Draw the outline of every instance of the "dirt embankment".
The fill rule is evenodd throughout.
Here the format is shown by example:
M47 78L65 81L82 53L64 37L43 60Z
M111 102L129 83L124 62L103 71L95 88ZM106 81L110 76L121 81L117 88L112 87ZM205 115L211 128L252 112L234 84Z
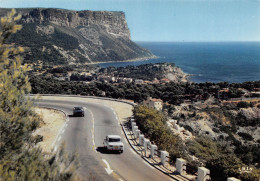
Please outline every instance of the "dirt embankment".
M41 122L40 127L34 133L34 135L39 135L43 136L43 141L38 143L37 146L39 146L46 152L51 152L53 148L53 144L56 138L66 121L66 117L64 113L63 112L52 109L42 108L35 108L35 112L39 114L42 118L43 122Z

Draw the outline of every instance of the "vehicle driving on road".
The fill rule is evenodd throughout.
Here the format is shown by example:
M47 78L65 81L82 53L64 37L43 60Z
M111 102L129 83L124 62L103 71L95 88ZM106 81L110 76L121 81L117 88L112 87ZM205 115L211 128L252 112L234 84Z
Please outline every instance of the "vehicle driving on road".
M79 116L84 117L84 111L83 107L74 107L73 110L73 116Z
M118 135L107 135L106 138L105 138L103 143L106 150L111 151L118 151L122 153L123 153L124 148L124 144L123 144L120 136Z

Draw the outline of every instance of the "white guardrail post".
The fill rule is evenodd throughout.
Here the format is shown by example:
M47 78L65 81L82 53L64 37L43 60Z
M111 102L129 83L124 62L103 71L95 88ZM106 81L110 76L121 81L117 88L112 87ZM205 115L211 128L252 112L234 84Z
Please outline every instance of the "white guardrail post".
M177 158L176 161L176 170L180 175L184 175L186 172L186 160L185 160L181 158Z
M140 132L140 130L138 128L135 132L135 137L138 138L139 138Z
M157 146L153 144L151 146L151 158L154 158L155 152L156 149L157 151Z
M136 127L136 122L132 122L131 124L132 132L135 125Z
M206 181L206 180L210 179L210 170L204 167L198 167L198 174L197 181Z
M169 153L166 151L161 151L161 161L162 165L165 165L166 161L168 161Z
M138 130L138 126L134 126L133 130L133 134L136 135L136 130Z
M150 144L150 140L145 138L144 141L144 145L145 157L147 152L148 146Z
M140 134L139 139L139 145L142 146L143 146L144 142L144 135L142 134Z

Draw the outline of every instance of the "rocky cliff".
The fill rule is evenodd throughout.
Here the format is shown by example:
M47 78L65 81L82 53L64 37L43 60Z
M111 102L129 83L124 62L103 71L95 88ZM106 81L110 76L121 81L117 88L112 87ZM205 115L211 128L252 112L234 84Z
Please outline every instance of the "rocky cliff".
M196 135L208 135L217 140L220 139L227 139L232 135L233 137L244 144L255 144L260 143L260 129L259 125L260 115L260 110L258 107L240 108L234 108L223 107L220 105L210 105L203 103L198 103L189 105L183 104L179 106L175 106L174 114L173 112L172 116L179 120L180 125L186 128L190 131ZM247 134L245 138L244 134Z
M111 61L125 61L131 59L147 58L152 56L152 53L147 50L140 47L138 45L131 41L130 32L123 12L93 11L74 11L58 9L46 9L39 8L35 9L16 9L16 11L22 15L20 22L23 26L23 29L13 36L10 41L27 48L27 53L25 56L25 61L30 62L41 61L56 64L67 64L80 62L83 63L106 62ZM6 9L0 9L0 15L3 16L10 10Z

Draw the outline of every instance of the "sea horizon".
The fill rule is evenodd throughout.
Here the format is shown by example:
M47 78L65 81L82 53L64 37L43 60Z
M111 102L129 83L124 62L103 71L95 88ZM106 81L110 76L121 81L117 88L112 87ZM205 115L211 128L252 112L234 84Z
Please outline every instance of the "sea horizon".
M181 68L186 73L192 75L189 80L196 83L207 82L220 82L239 83L249 81L256 81L260 80L260 41L241 41L209 42L211 41L203 42L158 42L136 41L138 45L151 51L157 58L142 61L130 62L114 62L97 64L103 67L114 66L116 67L132 65L136 66L148 63L158 63L167 62L172 63Z

